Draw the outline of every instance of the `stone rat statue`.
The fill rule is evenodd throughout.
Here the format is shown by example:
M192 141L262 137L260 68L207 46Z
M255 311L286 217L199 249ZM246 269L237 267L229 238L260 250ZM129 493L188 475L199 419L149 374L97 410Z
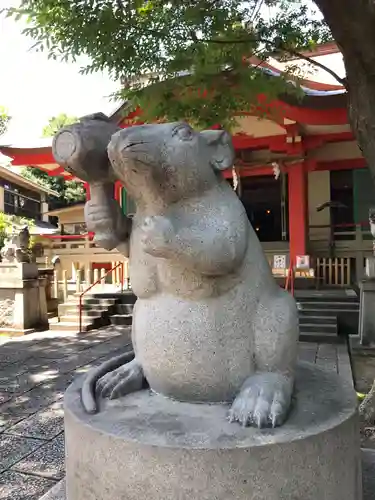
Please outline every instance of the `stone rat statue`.
M135 357L128 354L112 359L88 374L82 389L82 402L87 412L97 412L97 397L117 398L142 388L146 381L152 390L179 401L221 403L231 403L229 418L242 424L261 427L281 425L287 416L293 392L299 330L295 300L276 284L259 242L240 200L220 173L231 166L235 158L230 136L223 130L196 132L186 122L136 126L116 132L109 141L108 154L111 164L106 175L98 176L93 165L85 164L85 178L106 185L106 179L119 179L137 205L131 233L112 222L112 241L122 252L130 240L130 273L134 292L138 298L134 308L132 334ZM90 231L96 231L99 245L103 226L108 223L109 206L114 211L108 192L96 197L91 190L91 199L86 206L86 221ZM104 245L109 241L104 231Z

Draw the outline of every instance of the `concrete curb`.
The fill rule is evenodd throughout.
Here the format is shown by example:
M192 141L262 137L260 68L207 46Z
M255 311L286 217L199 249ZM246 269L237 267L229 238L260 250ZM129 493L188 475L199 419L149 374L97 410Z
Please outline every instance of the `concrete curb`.
M66 500L66 494L65 479L58 483L44 495L39 499L41 500Z

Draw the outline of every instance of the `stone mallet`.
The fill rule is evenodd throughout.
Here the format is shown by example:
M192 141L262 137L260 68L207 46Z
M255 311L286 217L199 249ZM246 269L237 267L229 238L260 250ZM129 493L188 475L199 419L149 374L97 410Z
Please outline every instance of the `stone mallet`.
M57 163L74 176L88 183L90 190L90 197L85 206L85 217L88 231L95 233L94 241L107 250L112 250L128 240L131 226L131 221L123 215L120 206L114 199L114 189L115 177L107 153L107 147L113 134L120 130L118 126L109 120L107 116L101 113L96 113L82 118L76 123L65 127L58 131L54 137L52 147L53 155Z

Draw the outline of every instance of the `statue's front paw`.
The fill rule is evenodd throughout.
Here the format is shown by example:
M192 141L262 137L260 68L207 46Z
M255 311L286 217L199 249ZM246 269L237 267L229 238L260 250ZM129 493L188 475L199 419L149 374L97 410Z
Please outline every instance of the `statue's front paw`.
M107 250L113 250L119 243L125 239L123 233L126 232L126 219L122 215L118 204L114 200L100 201L99 203L94 200L90 200L86 202L84 210L87 228L89 232L94 232L95 236L94 240L98 245ZM124 228L120 226L124 224Z
M163 257L167 255L173 236L173 227L171 221L165 217L161 216L152 216L145 219L143 224L141 227L142 232L141 237L141 243L145 252L157 257Z
M242 387L231 408L229 418L231 422L238 422L244 426L252 425L259 428L268 427L274 427L282 425L286 418L290 407L293 388L293 380L277 373L260 373L252 376L248 378Z
M144 374L141 366L135 359L130 362L125 364L114 370L106 374L97 382L96 389L96 394L104 398L115 399L119 398L128 394L142 389L144 381Z

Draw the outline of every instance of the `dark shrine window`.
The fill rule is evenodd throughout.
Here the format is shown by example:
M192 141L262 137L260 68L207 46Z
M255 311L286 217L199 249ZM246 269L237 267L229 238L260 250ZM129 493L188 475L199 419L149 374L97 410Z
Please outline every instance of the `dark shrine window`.
M352 170L339 170L330 172L330 187L331 201L335 203L330 209L331 224L335 235L335 239L339 240L344 239L348 239L348 232L353 231L354 216L353 203L353 174ZM345 233L341 237L340 232Z
M41 216L41 198L39 193L29 190L28 190L4 180L0 180L0 184L4 189L4 212L8 214L24 217L37 220L40 220Z
M240 198L244 206L251 223L258 236L259 240L264 242L287 241L288 235L287 176L277 178L276 180L273 176L251 176L251 177L241 177L241 194ZM227 180L232 185L232 179Z

